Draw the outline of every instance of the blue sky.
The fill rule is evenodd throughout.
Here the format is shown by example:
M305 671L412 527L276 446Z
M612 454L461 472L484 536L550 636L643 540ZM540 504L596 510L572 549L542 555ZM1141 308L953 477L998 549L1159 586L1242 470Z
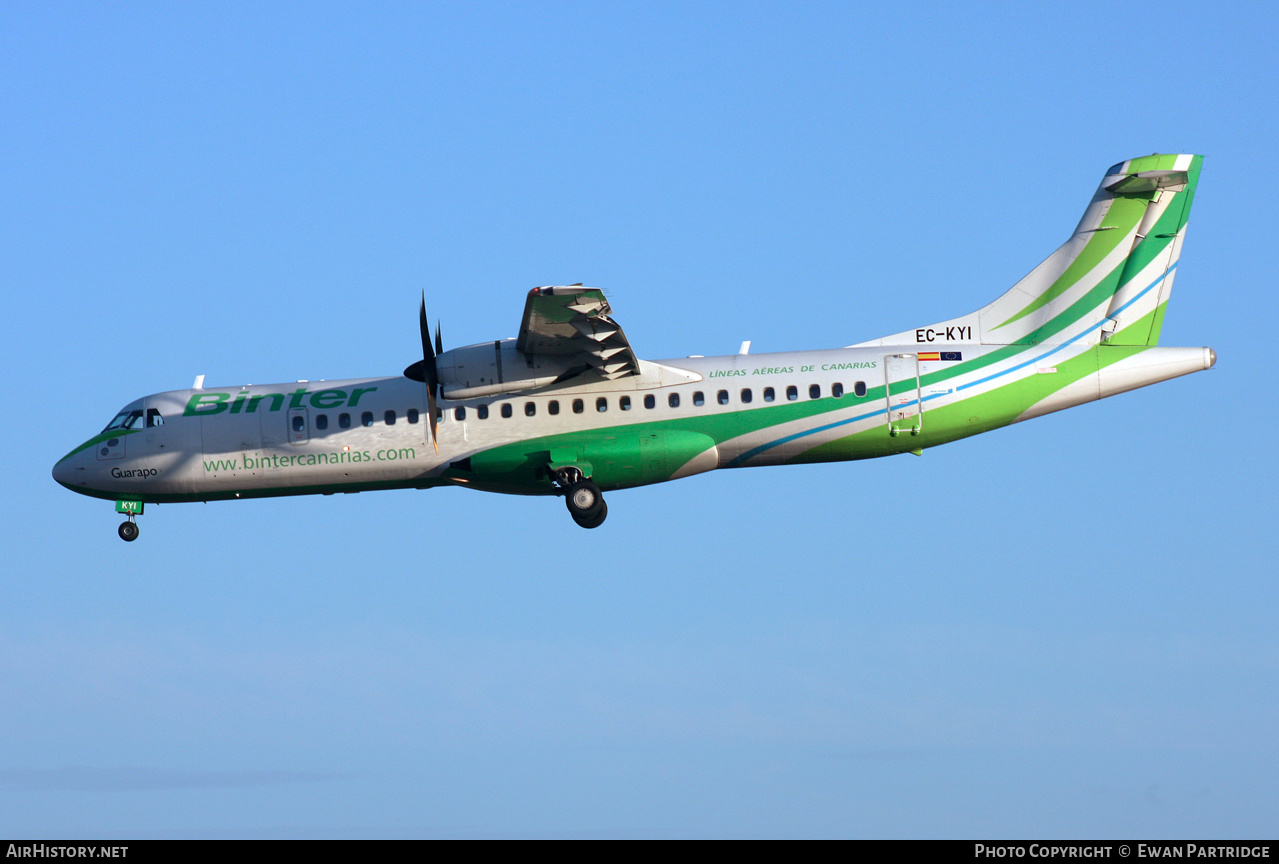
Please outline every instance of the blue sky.
M1273 837L1279 829L1279 639L1276 635L1274 405L1264 384L1276 304L1265 264L1278 227L1267 175L1276 139L1276 12L1267 4L1070 4L420 4L14 4L0 10L0 265L7 303L8 441L0 687L0 835L42 837L843 836ZM48 476L54 461L139 395L191 385L393 374L416 357L418 295L443 322L446 347L514 335L528 287L580 281L605 288L639 355L655 357L841 346L965 313L998 295L1067 238L1107 165L1154 151L1207 155L1163 344L1214 346L1216 369L913 456L853 464L721 472L610 496L609 522L590 533L573 526L558 501L443 490L147 508L138 543L121 544L110 504L70 495Z

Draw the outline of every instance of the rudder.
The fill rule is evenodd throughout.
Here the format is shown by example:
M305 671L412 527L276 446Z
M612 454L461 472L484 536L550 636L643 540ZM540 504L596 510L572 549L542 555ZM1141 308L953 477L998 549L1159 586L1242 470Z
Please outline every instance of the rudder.
M1165 185L1154 192L1121 275L1118 288L1112 298L1102 325L1103 341L1115 345L1157 345L1183 242L1202 162L1202 156L1178 157L1148 157L1131 161L1124 180L1118 184L1142 182L1143 176L1163 177Z

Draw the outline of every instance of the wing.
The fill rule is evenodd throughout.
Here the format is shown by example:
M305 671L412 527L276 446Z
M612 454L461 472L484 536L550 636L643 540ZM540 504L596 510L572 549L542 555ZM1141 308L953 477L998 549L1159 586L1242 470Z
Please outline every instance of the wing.
M636 374L640 371L638 361L622 329L610 317L611 309L601 289L576 286L535 287L528 295L516 348L527 355L550 355L576 358L610 380Z

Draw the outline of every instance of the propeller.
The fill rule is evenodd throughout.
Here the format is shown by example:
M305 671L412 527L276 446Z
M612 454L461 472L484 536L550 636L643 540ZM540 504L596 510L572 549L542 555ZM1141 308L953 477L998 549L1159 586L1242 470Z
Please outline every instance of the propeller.
M437 402L439 382L436 360L438 355L443 353L441 330L438 321L433 346L430 337L430 330L425 307L425 298L423 294L419 317L420 333L422 346L423 360L414 364L405 370L405 375L415 380L423 381L427 389L428 415L428 423L433 446L438 454Z

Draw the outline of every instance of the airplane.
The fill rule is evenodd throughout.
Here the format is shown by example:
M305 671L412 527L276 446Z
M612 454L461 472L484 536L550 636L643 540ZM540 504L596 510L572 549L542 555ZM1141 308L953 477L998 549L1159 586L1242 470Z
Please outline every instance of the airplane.
M438 321L432 341L423 296L419 319L422 356L399 376L206 388L200 375L193 388L153 394L126 404L105 428L56 462L52 476L69 490L116 503L121 539L135 541L145 504L458 486L501 493L563 497L571 518L583 528L596 528L607 518L606 492L682 478L715 469L868 459L924 449L1214 366L1214 349L1157 345L1202 164L1198 154L1156 154L1118 162L1107 170L1071 237L1008 291L972 313L846 347L798 352L750 354L748 341L736 355L645 361L637 357L602 291L579 284L535 287L527 295L518 337L444 350Z

